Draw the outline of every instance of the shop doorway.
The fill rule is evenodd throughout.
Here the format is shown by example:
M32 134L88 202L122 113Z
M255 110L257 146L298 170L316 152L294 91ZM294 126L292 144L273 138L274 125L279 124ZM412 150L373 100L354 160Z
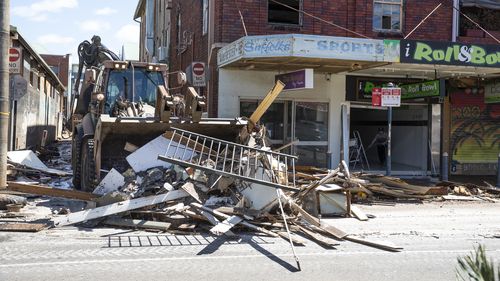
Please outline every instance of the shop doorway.
M288 100L281 100L273 103L261 119L261 123L265 125L273 148L276 148L296 140L300 141L296 144L282 151L299 156L298 164L320 167L327 167L328 135L328 103L324 102L311 102ZM261 100L240 99L240 116L250 116L255 110Z
M440 138L439 133L437 136L431 137L433 126L431 125L434 118L433 110L435 110L432 105L424 104L405 104L400 107L393 109L392 136L392 159L391 163L392 167L392 174L397 175L406 175L421 176L436 172L437 166L431 152L435 138ZM349 152L348 156L351 168L355 170L369 170L373 172L385 173L386 169L386 160L384 155L380 155L381 149L380 140L375 136L382 130L387 134L388 126L387 121L388 116L386 108L371 107L371 105L358 103L350 103L349 126ZM362 146L364 155L358 155L352 151L360 146ZM363 158L365 154L368 165L364 165ZM356 162L353 161L355 156L362 157ZM354 147L354 138L356 141L356 147Z

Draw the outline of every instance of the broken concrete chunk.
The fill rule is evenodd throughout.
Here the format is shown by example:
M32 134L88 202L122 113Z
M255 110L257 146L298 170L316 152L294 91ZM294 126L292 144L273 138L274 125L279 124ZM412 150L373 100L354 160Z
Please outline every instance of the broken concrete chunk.
M95 201L98 207L112 204L118 202L129 200L131 196L122 192L114 191L112 191L99 198L98 197Z
M164 183L163 187L166 191L170 191L174 189L174 188L170 183L166 182L167 183Z
M122 187L125 183L125 179L124 176L114 169L111 169L111 170L104 178L92 193L99 195L103 195L110 192L115 191Z
M27 201L25 197L17 196L16 195L0 194L0 210L7 210L7 205L8 205L12 204L25 206L27 203Z

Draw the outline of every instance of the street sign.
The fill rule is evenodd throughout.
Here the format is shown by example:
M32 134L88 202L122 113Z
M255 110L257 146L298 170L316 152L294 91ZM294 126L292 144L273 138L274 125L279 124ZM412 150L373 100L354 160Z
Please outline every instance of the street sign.
M206 70L205 63L203 62L193 62L192 65L192 82L193 86L198 87L205 87L206 85Z
M21 52L20 48L10 48L9 51L9 73L13 74L17 74L21 73Z
M372 96L371 94L372 100L372 106L381 106L381 102L382 88L373 88L372 91Z
M399 107L401 102L401 88L382 88L381 91L381 106L394 107Z

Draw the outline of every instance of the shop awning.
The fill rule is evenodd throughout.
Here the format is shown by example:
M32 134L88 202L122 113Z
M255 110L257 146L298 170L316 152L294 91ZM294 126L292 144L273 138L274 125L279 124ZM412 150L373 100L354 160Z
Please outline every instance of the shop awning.
M483 78L500 77L500 68L480 67L446 65L419 64L397 63L393 63L393 64L355 71L350 74L357 75L379 77L410 78L414 78L432 80L438 78Z
M474 7L490 9L500 10L500 0L462 0L461 3L463 7Z
M387 64L399 60L399 42L393 52L389 52L392 40L379 40L343 37L322 36L295 34L285 34L281 35L253 36L246 36L223 47L218 53L218 67L246 69L269 70L295 70L305 68L312 68L320 72L336 73L373 67Z

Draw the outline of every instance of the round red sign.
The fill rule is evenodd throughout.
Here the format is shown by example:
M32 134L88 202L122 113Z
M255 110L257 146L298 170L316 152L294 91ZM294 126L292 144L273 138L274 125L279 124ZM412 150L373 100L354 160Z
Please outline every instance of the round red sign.
M196 75L203 75L204 73L204 65L201 63L195 63L193 66L193 73Z
M9 50L9 62L14 62L18 61L20 57L20 53L17 49L11 48Z

